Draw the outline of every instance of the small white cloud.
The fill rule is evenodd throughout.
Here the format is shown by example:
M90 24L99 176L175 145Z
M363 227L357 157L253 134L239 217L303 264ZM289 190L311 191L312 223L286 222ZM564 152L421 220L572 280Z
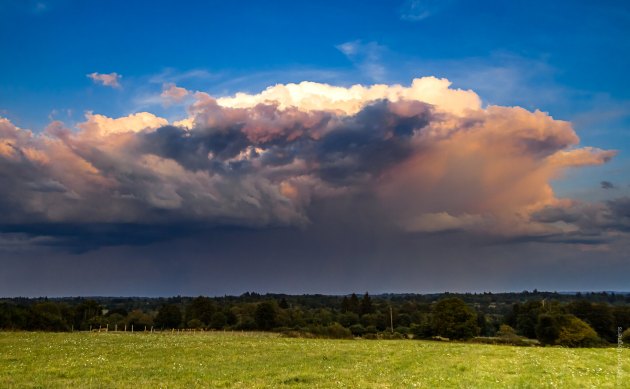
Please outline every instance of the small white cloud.
M92 79L94 83L95 83L114 88L121 88L120 81L122 76L115 72L107 74L103 74L95 72L87 75L87 77Z

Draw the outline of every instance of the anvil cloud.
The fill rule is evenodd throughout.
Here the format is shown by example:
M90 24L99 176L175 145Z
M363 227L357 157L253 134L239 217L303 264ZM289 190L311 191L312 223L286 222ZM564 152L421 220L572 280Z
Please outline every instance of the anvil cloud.
M19 128L6 119L0 119L0 205L5 230L20 231L19 226L40 225L123 224L164 225L192 223L209 226L240 226L260 228L282 226L307 228L312 221L309 213L314 203L359 200L377 216L372 222L408 233L429 233L457 230L508 238L542 238L591 233L594 227L623 231L628 225L617 221L621 202L579 207L570 199L557 198L550 184L567 169L602 164L614 157L616 151L578 146L579 140L570 123L552 118L549 114L517 107L483 106L476 92L451 88L449 80L426 77L413 80L410 86L382 85L342 87L310 82L272 86L258 94L238 93L230 97L216 98L202 92L192 92L171 84L164 88L165 97L178 102L186 96L194 97L186 119L172 123L147 111L115 119L89 112L83 122L70 129L60 122L52 122L42 134ZM605 213L611 222L602 224L584 222L594 212ZM54 228L41 235L55 236ZM352 213L335 217L352 218Z

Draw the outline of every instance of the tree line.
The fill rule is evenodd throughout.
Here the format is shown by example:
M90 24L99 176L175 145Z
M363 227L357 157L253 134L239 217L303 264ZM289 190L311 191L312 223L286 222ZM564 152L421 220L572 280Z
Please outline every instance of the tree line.
M558 345L570 347L584 347L603 346L617 343L620 327L625 343L630 343L630 296L611 293L563 294L533 291L520 293L444 294L423 295L411 294L388 294L371 296L367 293L343 296L266 294L246 293L240 296L148 298L133 297L125 298L98 297L90 298L22 298L0 299L0 328L7 330L48 331L83 331L99 328L138 330L153 328L160 330L185 328L211 330L275 331L292 336L305 336L339 338L396 338L473 340L491 343Z

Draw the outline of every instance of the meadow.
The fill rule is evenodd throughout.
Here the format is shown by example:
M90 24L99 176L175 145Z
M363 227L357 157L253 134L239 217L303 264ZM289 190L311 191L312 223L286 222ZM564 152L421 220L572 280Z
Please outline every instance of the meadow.
M200 387L223 388L280 388L287 387L320 388L483 388L502 387L525 388L601 388L630 387L630 351L612 348L573 349L553 347L522 347L446 342L406 340L337 340L288 338L269 333L238 333L222 332L170 333L88 332L58 333L0 332L0 387L5 388L187 388Z

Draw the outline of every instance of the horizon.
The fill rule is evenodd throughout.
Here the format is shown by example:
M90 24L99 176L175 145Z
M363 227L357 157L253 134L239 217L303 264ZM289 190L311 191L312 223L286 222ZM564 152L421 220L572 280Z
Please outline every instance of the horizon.
M145 296L139 295L135 296L129 295L61 295L57 296L53 295L41 296L0 296L0 299L63 299L97 299L101 298L112 299L122 298L155 299L186 298L195 298L200 296L211 298L241 297L248 294L263 296L292 296L290 297L302 296L348 297L355 293L358 296L368 293L371 297L390 296L421 296L454 295L513 294L551 294L566 295L589 294L601 294L630 295L630 291L612 290L553 291L535 290L529 291L524 290L520 291L507 291L495 292L491 291L473 292L454 292L450 291L438 292L399 292L395 293L389 292L372 293L368 291L366 292L354 292L339 294L313 293L297 293L297 294L277 292L262 292L248 291L238 294L210 295L163 295Z
M0 50L7 58L0 66L0 295L26 296L128 296L221 295L247 289L335 295L350 290L404 291L559 290L625 290L630 272L630 46L630 4L577 1L520 3L411 0L369 2L358 7L352 2L205 3L186 6L172 0L155 1L149 8L141 2L57 0L1 1L0 5Z

